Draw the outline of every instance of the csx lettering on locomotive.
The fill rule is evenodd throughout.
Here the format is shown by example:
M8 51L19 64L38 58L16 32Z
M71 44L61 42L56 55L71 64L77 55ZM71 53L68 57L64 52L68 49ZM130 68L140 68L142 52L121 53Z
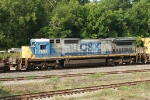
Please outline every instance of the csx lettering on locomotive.
M82 51L98 51L100 48L100 42L83 42L82 44L81 42L80 49Z

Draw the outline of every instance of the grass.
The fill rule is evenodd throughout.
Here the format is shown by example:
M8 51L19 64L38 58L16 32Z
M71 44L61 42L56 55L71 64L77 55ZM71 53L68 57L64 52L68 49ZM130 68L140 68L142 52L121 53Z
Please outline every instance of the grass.
M60 82L60 78L58 76L54 76L52 77L48 80L49 85L50 84L52 84L52 89L57 89L58 88L57 83L58 82Z
M79 88L91 86L105 85L108 84L116 83L121 82L119 83L125 82L139 80L150 79L150 73L148 72L140 72L140 73L133 74L135 73L128 73L111 75L107 75L104 73L97 73L93 75L88 76L76 77L58 78L60 77L54 76L44 81L38 81L37 83L37 80L27 83L19 83L19 81L15 81L19 84L8 85L4 85L4 83L1 83L1 86L3 86L2 90L7 92L8 94L7 94L3 93L2 96L11 95L15 95L24 94L41 92L57 90L68 89ZM143 96L150 96L149 92L150 94L149 87L150 89L150 84L138 84L140 85L132 86L125 86L114 89L99 90L102 92L94 93L93 95L89 95L84 96L89 98L89 100L93 100L92 97L96 97L95 96L105 100L110 100L110 97L112 100L119 99L114 97L119 97L119 98L123 97L123 99L126 98L142 98L142 93L143 93L147 94ZM35 76L29 76L26 78L30 80L35 78L33 77ZM77 98L66 99L66 100L78 100L78 96ZM80 97L79 100L85 100L84 99L84 97ZM65 99L60 99L61 100L65 100ZM93 99L96 100L100 100L98 99ZM13 93L11 94L8 93Z
M2 86L2 83L4 82L0 82L0 97L5 96L9 96L7 95L11 96L11 94L10 94L8 89L6 87Z
M91 93L92 92L88 92L84 94L82 94L79 96L74 95L74 96L66 98L67 97L62 97L58 96L53 98L52 100L150 100L148 99L150 95L147 95L147 93L150 93L149 89L148 88L150 88L150 84L141 84L144 86L139 85L135 86L130 86L128 87L124 86L126 87L125 90L120 90L119 88L123 88L121 87L117 88L119 89L116 91L115 91L112 89L99 90L99 91ZM146 91L145 90L145 88L147 88ZM145 95L142 94L145 93ZM144 90L145 92L143 92Z
M14 78L11 76L5 76L5 78Z
M132 72L132 74L137 74L139 72Z
M7 95L11 96L13 95L9 92L10 91L5 88L2 89L0 89L0 97L9 96Z
M50 78L49 81L50 82L57 82L61 79L57 76L54 76Z
M89 77L95 78L104 77L102 76L106 75L106 73L96 73L88 76L91 76Z
M148 83L144 84L141 84L133 86L125 86L117 88L117 90L115 91L112 89L99 90L99 91L92 93L88 92L80 96L76 96L67 98L66 97L62 97L56 96L58 97L53 98L53 100L148 100L150 99L148 94L150 94L149 87L150 89L150 84L146 84Z
M27 81L28 80L31 80L35 78L35 76L26 76Z
M0 82L0 89L2 87L2 83L4 82Z

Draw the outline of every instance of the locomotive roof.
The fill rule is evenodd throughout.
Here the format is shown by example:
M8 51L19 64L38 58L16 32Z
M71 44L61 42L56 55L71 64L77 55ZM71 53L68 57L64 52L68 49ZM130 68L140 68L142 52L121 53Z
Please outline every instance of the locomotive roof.
M110 40L114 42L125 41L134 41L137 39L134 37L119 37L115 38L111 38L99 39L94 39L96 40L100 40L105 41L106 40ZM56 39L67 40L79 40L79 38L52 38L48 39L42 38L40 39L31 39L31 42L48 42L52 39ZM83 40L91 40L89 39L80 39Z
M134 37L118 37L113 40L114 42L121 41L136 41L136 38Z
M79 40L81 38L50 38L50 40L56 39L65 40Z
M31 42L49 42L49 39L31 39Z

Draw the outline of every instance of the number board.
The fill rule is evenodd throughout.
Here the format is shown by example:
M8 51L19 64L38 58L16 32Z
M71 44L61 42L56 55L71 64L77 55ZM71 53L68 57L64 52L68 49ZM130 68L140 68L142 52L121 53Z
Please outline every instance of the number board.
M47 53L47 50L39 50L39 53Z

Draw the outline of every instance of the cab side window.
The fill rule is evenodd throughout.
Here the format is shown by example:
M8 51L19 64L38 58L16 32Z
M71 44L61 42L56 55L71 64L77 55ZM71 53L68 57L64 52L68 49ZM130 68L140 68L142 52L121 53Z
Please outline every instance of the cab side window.
M42 50L46 49L46 45L40 45L40 50Z
M32 46L36 45L35 44L35 42L32 42Z

